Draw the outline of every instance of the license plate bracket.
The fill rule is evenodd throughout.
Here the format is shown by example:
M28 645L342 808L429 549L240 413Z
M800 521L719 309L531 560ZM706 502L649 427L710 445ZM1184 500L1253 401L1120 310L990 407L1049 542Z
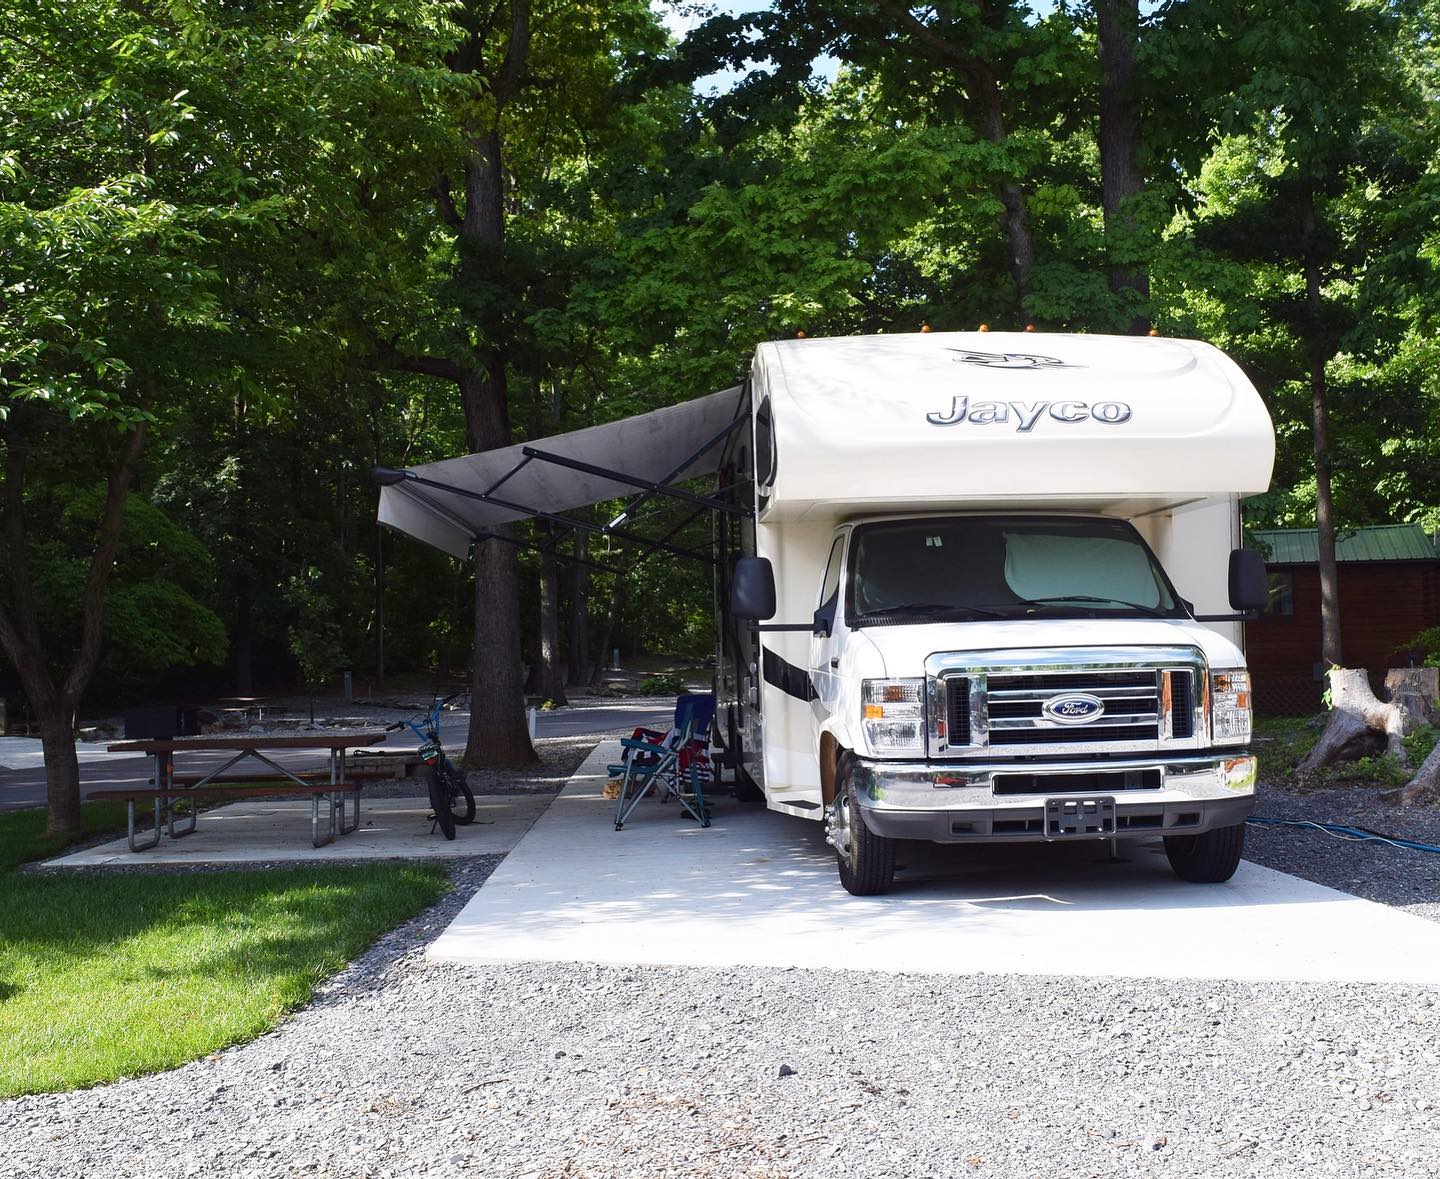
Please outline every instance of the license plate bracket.
M1117 828L1115 798L1106 796L1100 797L1071 797L1047 799L1045 803L1045 837L1050 840L1067 839L1106 838L1114 836Z

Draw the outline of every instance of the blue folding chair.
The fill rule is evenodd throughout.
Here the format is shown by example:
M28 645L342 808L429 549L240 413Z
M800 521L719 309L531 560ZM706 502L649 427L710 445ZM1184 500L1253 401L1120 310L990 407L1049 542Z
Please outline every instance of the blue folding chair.
M703 791L703 783L709 763L708 754L709 734L715 710L713 693L690 693L677 698L674 727L666 734L638 728L635 735L620 742L625 751L621 764L608 767L611 774L623 774L615 822L617 832L647 794L658 788L661 803L673 796L689 815L706 828L710 822ZM688 782L693 802L683 793L682 784Z

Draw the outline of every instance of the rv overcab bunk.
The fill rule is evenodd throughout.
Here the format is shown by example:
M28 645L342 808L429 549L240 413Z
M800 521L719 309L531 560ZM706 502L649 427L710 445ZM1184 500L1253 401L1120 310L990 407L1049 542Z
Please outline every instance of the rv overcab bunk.
M1255 788L1250 685L1242 648L1242 617L1264 605L1269 590L1262 560L1241 546L1239 499L1268 489L1274 458L1274 430L1259 396L1238 367L1214 347L1193 341L1084 335L933 333L768 342L755 352L745 406L748 423L724 440L722 482L753 497L753 511L717 515L717 695L720 738L745 787L776 811L824 822L844 887L858 895L889 889L899 840L951 843L1161 838L1175 873L1196 883L1227 880L1238 864Z

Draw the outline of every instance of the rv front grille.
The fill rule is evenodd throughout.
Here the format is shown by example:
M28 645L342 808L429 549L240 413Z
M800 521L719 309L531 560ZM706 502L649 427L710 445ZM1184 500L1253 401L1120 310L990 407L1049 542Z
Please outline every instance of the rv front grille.
M1172 726L1172 736L1176 738L1188 738L1194 736L1194 701L1193 672L1186 670L1176 670L1169 673L1171 682Z
M966 677L950 678L946 681L948 734L947 743L952 746L968 746L971 741L971 723L969 702L970 690L970 680Z
M990 674L987 687L989 741L991 746L1094 744L1114 742L1153 742L1159 739L1160 672L1154 670L1136 671L1097 670L1054 674ZM1065 723L1046 713L1046 703L1073 693L1093 697L1104 706L1098 717L1083 723Z

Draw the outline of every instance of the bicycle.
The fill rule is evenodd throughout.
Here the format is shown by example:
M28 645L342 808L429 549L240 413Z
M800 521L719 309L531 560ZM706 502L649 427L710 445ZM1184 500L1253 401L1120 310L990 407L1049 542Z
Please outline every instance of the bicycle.
M451 762L443 750L439 730L440 713L443 707L464 693L457 692L441 700L437 695L428 713L421 714L421 719L412 718L404 719L386 727L386 733L409 727L420 740L419 755L428 767L427 780L429 798L436 822L447 840L455 840L457 824L467 825L473 822L476 812L475 798L463 772Z

